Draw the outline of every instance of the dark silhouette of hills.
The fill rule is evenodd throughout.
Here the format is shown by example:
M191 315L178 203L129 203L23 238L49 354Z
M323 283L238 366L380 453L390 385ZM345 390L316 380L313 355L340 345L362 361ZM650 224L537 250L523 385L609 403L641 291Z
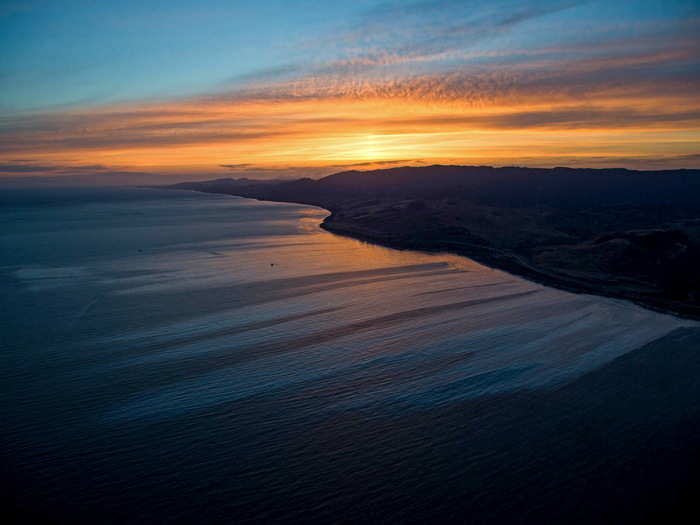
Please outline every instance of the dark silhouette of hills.
M328 230L400 248L451 251L559 288L630 299L648 306L700 319L700 170L635 171L623 169L542 168L435 165L337 173L318 180L306 178L289 181L257 181L249 179L232 179L176 184L174 188L229 194L266 200L310 204L328 208L332 213L321 225Z

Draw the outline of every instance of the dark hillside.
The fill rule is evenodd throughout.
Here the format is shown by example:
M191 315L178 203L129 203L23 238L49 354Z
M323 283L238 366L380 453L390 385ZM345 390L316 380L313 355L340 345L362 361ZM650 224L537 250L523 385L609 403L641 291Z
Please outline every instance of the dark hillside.
M623 169L600 169L438 166L408 167L361 172L351 171L334 174L319 180L305 179L266 182L243 179L178 184L174 187L229 194L266 200L311 204L327 208L332 212L322 226L329 230L401 248L452 251L560 288L631 299L646 305L700 319L700 170L634 171Z

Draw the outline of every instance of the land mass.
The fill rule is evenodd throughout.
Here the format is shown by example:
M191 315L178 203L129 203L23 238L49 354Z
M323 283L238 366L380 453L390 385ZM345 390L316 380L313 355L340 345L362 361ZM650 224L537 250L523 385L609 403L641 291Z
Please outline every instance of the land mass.
M286 181L256 181L249 179L223 179L175 184L169 188L235 195L263 200L309 204L326 208L331 212L321 225L323 229L401 249L453 252L541 283L567 290L628 299L644 306L700 320L700 170L636 171L621 169L594 169L457 166L436 165L364 171L345 171L316 180L308 178Z

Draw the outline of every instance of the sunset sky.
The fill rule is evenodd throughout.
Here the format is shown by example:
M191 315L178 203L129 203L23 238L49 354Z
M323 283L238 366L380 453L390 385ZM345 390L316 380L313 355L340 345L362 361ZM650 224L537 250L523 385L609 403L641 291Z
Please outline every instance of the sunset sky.
M700 168L700 3L696 0L575 1L567 0L272 1L13 0L0 2L0 177L55 176L86 173L121 174L166 174L195 177L254 176L267 177L318 176L348 168L365 169L391 165L464 164L653 168Z

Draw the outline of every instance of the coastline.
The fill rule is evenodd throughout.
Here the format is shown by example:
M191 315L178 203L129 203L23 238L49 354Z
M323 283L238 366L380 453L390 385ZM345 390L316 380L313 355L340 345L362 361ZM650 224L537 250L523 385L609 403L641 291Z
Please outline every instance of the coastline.
M323 208L331 213L321 222L320 227L329 232L399 250L409 250L429 252L443 252L466 257L491 268L507 272L524 279L549 287L573 293L590 294L608 298L625 300L650 310L663 314L696 321L700 320L700 314L694 308L680 304L671 307L666 301L640 297L632 293L611 293L606 287L617 284L601 281L598 286L564 276L555 276L529 265L516 254L497 249L474 245L467 247L467 243L462 243L458 246L443 240L432 245L418 245L410 242L406 243L394 240L388 237L383 238L369 233L333 224L333 211ZM296 204L310 205L305 203Z
M551 273L527 263L523 257L513 252L466 242L453 242L441 240L420 243L413 240L407 241L386 232L364 228L356 223L339 221L336 207L313 199L305 201L298 199L278 199L253 196L246 191L208 191L204 189L170 187L169 189L183 189L205 193L216 193L269 202L280 202L318 207L330 212L318 226L324 230L336 234L394 249L430 252L444 252L469 258L488 267L510 273L518 277L549 287L573 293L588 294L629 301L644 308L663 314L696 321L700 320L700 310L690 305L651 296L645 296L632 289L624 287L619 280L615 281L601 279L597 281L586 281L566 275Z

